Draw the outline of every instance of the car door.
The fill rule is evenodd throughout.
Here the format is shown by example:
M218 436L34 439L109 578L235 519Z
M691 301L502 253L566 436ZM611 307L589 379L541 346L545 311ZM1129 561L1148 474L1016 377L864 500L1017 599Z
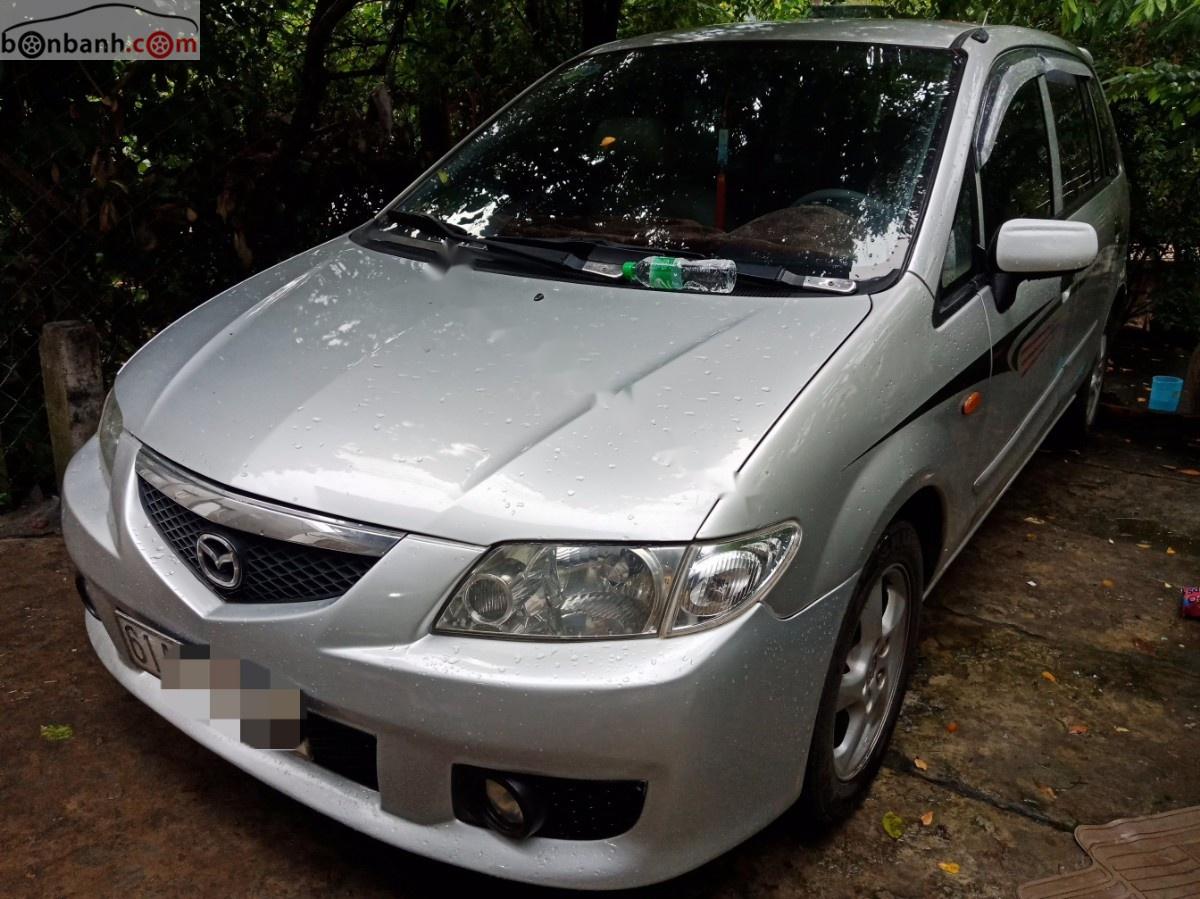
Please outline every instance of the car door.
M1010 481L1036 447L1060 409L1061 373L1067 346L1068 313L1063 300L1063 279L1055 277L1021 281L1014 291L1002 289L1003 279L993 279L984 289L992 345L991 374L986 397L987 415L984 463L973 486L984 506ZM1055 216L1058 178L1051 152L1052 125L1044 77L1046 61L1032 51L1015 55L994 72L985 99L975 153L984 247L991 247L1002 223L1015 218L1050 218Z
M1062 376L1067 390L1079 384L1092 365L1118 284L1116 249L1121 245L1124 226L1112 162L1106 160L1092 98L1093 75L1085 64L1072 58L1050 56L1045 79L1054 122L1052 145L1060 174L1061 193L1057 215L1062 218L1089 223L1096 229L1100 251L1094 263L1071 278L1064 294L1067 318L1066 366Z

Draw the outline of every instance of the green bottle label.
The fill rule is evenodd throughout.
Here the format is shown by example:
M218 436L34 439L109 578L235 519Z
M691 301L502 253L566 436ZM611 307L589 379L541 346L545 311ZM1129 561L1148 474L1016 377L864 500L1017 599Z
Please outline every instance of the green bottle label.
M639 266L644 266L647 275L644 285L653 289L674 290L681 290L683 286L682 267L683 260L675 257L659 256L651 256L637 262L629 261L622 263L622 273L625 278L632 281L641 281L637 273Z
M681 260L673 257L656 256L648 258L649 266L649 286L654 289L675 290L682 290L683 282L681 268Z

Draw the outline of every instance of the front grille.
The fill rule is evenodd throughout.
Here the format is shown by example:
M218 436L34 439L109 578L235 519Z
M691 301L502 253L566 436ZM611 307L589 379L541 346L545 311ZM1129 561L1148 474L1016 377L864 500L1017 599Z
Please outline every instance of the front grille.
M348 591L379 559L375 557L306 546L216 525L176 503L140 476L138 483L143 508L162 536L194 573L227 601L246 603L306 602L336 598ZM242 568L242 578L239 586L231 590L220 589L210 584L198 566L196 539L203 533L219 534L229 540L238 552Z

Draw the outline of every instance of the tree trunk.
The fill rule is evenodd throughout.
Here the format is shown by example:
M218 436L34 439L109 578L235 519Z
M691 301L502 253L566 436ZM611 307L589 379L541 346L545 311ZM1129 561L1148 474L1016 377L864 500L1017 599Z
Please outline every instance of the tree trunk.
M582 49L587 49L616 39L621 11L621 0L582 0Z
M268 220L256 219L246 224L240 233L236 247L239 257L245 260L247 253L253 252L261 258L272 259L283 255L293 244L295 236L290 230L296 218L285 213L296 197L303 196L303 186L298 183L298 162L313 135L330 79L325 63L325 57L336 27L361 0L317 0L305 40L304 54L297 81L297 93L289 123L281 139L279 151L262 189L270 200L254 204L265 214L270 209Z
M10 493L10 485L4 451L3 435L0 432L0 511L6 510L10 506L14 504Z
M1200 344L1198 344L1191 355L1187 373L1185 377L1180 408L1181 413L1196 415L1200 415Z
M311 135L329 80L324 62L329 43L337 26L360 0L318 0L306 38L304 57L299 76L297 99L281 150L281 160L286 167L296 158Z
M421 154L423 165L430 165L444 154L450 148L450 128L447 101L444 91L440 90L436 94L421 101L418 108L418 126L421 144Z

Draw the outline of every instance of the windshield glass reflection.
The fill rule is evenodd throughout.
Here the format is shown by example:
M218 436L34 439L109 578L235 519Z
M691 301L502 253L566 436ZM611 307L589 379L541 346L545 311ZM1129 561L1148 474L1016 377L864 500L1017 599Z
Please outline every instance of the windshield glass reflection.
M800 273L866 280L884 276L898 268L917 225L917 211L932 169L938 127L950 104L954 60L950 52L870 44L807 42L705 43L606 53L577 61L541 83L401 201L399 209L434 216L479 238L522 237L583 239L786 266Z

